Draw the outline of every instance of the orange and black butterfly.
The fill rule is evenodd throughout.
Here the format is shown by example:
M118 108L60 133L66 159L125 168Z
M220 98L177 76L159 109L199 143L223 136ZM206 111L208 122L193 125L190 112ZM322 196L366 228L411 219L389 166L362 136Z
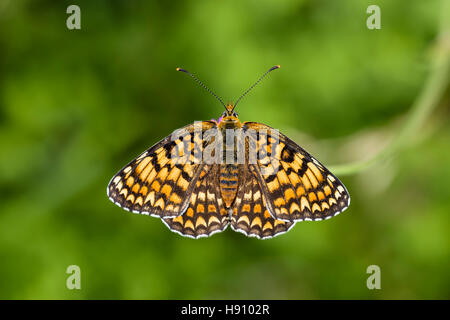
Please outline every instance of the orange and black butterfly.
M234 109L240 99L266 75L280 66L275 66L270 69L233 104L226 104L187 70L177 69L190 75L221 102L226 110L218 120L196 122L179 129L150 148L128 164L112 178L107 188L107 194L114 203L127 210L160 218L173 231L192 238L206 237L224 230L230 225L233 230L262 239L273 237L288 231L298 221L315 221L329 219L349 207L350 197L344 185L321 163L290 139L269 126L254 122L240 122Z

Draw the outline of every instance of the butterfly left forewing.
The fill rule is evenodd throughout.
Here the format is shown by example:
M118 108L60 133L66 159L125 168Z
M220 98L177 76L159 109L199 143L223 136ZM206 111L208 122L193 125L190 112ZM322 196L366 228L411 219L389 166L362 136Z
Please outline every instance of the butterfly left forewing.
M187 208L196 181L204 166L201 160L201 153L204 146L203 133L208 130L214 130L216 126L215 122L209 121L189 125L176 131L153 146L128 164L113 177L108 185L107 192L110 199L122 208L137 213L148 214L159 217L174 217L182 214Z
M253 130L257 132L256 144L258 150L263 150L255 164L250 164L250 168L257 178L265 197L269 211L274 218L287 221L304 220L321 220L330 218L346 209L350 201L350 197L344 185L330 171L303 149L288 138L272 128L263 124L251 122L245 122L243 130Z

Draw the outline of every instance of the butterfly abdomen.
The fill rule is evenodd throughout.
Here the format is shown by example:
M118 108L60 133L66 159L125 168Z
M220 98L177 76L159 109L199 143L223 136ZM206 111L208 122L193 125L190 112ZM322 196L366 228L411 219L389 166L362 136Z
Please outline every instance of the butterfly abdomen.
M238 189L239 183L239 166L234 164L221 164L219 172L219 182L221 194L226 207L229 208L233 203L236 197Z

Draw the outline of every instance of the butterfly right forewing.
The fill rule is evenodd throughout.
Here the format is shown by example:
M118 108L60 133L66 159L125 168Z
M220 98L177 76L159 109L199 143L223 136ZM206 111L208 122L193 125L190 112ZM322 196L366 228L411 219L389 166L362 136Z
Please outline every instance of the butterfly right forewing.
M274 218L287 221L306 220L321 220L330 218L346 209L350 202L350 197L343 183L318 161L294 142L276 130L263 124L251 122L247 122L243 124L245 130L253 130L257 132L257 149L264 152L255 163L250 165L257 178L266 200L269 211Z

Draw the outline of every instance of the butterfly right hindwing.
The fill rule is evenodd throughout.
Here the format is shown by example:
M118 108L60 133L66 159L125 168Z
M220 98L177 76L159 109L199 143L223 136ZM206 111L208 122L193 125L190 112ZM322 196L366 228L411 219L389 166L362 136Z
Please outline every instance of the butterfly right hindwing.
M248 236L253 236L261 239L270 238L286 232L295 225L295 222L283 221L274 219L267 209L263 193L256 177L254 173L247 169L243 174L243 179L241 187L236 199L231 220L231 226L234 230L242 233Z

